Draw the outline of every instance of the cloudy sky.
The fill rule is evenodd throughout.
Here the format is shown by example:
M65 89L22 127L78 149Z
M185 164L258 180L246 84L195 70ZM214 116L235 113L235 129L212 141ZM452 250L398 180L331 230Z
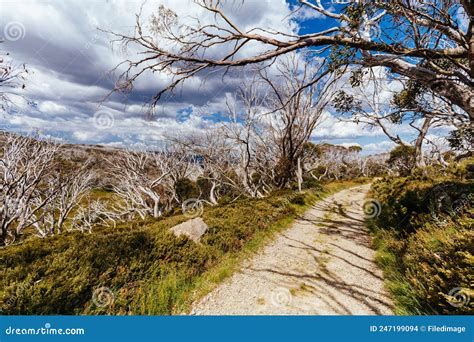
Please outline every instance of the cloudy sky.
M220 76L211 75L188 82L173 96L168 96L161 102L153 119L146 117L143 105L156 91L161 89L169 80L167 75L148 74L139 79L132 93L107 96L114 87L114 75L111 71L116 65L132 55L135 51L126 51L111 43L111 36L98 29L128 34L133 32L135 15L143 4L143 12L147 18L162 4L173 9L181 19L194 16L207 20L213 20L190 0L149 0L145 2L132 0L1 0L0 13L0 36L4 42L1 47L3 51L8 51L16 64L26 63L29 70L26 89L17 91L29 101L16 97L14 106L9 108L7 113L0 113L0 129L22 132L37 131L41 134L62 139L66 142L126 146L140 143L157 144L168 134L186 134L217 124L225 109L225 100L242 81L238 73L228 75L224 81ZM292 6L283 0L253 0L241 5L233 5L230 9L233 20L242 27L260 26L290 32L308 32L325 25L324 20L306 10L290 16ZM371 130L361 125L339 121L328 109L312 137L315 142L322 141L337 144L362 146L365 153L376 153L388 150L394 145L378 130ZM406 140L410 140L412 129L407 126L400 126L399 131Z

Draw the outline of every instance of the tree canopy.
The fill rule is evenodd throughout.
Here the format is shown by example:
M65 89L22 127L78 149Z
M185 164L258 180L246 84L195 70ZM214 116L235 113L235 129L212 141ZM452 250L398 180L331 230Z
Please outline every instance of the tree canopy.
M145 29L141 14L137 15L135 34L131 35L113 33L117 40L128 46L133 44L141 53L123 62L127 67L116 90L132 87L135 80L147 71L172 73L174 79L163 89L158 89L152 101L154 106L165 92L174 90L177 86L207 69L228 69L254 64L264 69L278 57L294 51L307 51L309 58L320 56L333 59L333 63L327 64L330 71L349 65L368 67L380 66L388 68L392 73L406 77L425 87L469 115L470 121L474 120L474 93L472 88L474 75L474 44L473 29L474 5L470 0L455 1L447 0L416 1L408 0L382 1L355 1L326 8L319 0L312 1L300 0L294 10L310 10L327 19L327 26L309 34L289 33L277 29L259 27L245 28L239 27L232 19L224 2L217 0L200 0L195 2L206 11L213 14L214 21L210 23L197 20L192 24L184 24L172 9L160 6L150 23L152 34ZM247 46L252 46L251 52L241 53Z

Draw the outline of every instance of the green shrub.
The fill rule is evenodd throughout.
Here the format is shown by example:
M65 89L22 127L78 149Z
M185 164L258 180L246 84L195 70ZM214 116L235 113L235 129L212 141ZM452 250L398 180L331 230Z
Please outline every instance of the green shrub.
M310 189L322 190L322 187L321 182L314 178L310 176L305 176L303 179L302 187L305 189L312 188Z
M14 305L4 305L3 310L10 314L66 314L103 312L102 308L95 308L91 300L91 294L95 288L106 287L112 290L134 287L135 279L146 280L150 269L157 275L166 274L168 269L185 270L188 277L201 273L212 259L212 254L207 252L205 246L197 245L185 238L176 238L165 229L151 227L150 229L81 235L74 234L48 239L31 241L23 245L2 249L0 253L0 262L7 267L2 271L1 292L2 298L14 298ZM113 307L107 309L117 313L126 313L133 298L129 293L118 293Z
M372 187L372 196L381 203L382 210L377 218L376 223L381 227L389 227L397 232L402 236L412 233L417 229L423 226L426 218L429 220L438 215L446 215L458 209L456 207L466 199L474 192L474 183L452 179L431 180L429 179L419 179L415 176L403 178L385 178L374 183Z
M407 244L407 249L403 256L403 263L406 267L406 275L413 290L420 303L421 308L427 308L428 313L432 310L440 314L474 314L474 302L467 302L462 305L457 306L456 299L449 296L450 291L457 292L464 291L466 296L470 297L474 295L472 288L474 277L472 270L474 269L474 257L472 253L474 249L474 232L468 227L474 223L472 219L465 218L454 222L448 222L444 225L428 224L411 236ZM455 291L456 287L463 290Z
M194 182L187 178L182 178L184 179L179 179L176 183L175 188L176 186L176 194L180 202L182 202L188 199L193 198L198 198L199 196L199 189L195 182Z
M391 151L389 157L387 161L387 165L392 169L398 172L400 176L406 176L410 174L415 165L415 148L411 146L404 145L402 146L398 146Z
M3 314L170 314L193 293L196 278L210 270L229 253L237 253L247 246L259 234L268 233L281 222L295 214L304 203L313 201L318 197L311 191L301 194L282 191L264 199L240 199L222 206L205 207L203 218L210 228L199 245L184 237L177 238L169 232L169 228L186 220L183 215L123 223L114 228L101 227L90 234L71 232L42 239L27 240L20 244L0 249L0 308ZM104 286L114 297L113 304L102 307L92 300L92 294Z
M474 232L472 228L474 221L473 201L474 183L452 173L449 177L433 179L417 175L404 178L386 178L374 183L370 195L381 203L381 214L369 225L375 237L374 243L378 251L377 261L384 271L388 285L398 305L397 313L408 314L474 314L474 303L466 301L462 304L459 299L473 297L474 270Z
M299 194L290 199L290 203L298 205L304 205L305 203L305 196L301 194Z
M474 179L474 158L471 158L463 160L462 161L458 163L454 163L449 166L448 171L449 174L457 178L463 179L467 179L471 180Z

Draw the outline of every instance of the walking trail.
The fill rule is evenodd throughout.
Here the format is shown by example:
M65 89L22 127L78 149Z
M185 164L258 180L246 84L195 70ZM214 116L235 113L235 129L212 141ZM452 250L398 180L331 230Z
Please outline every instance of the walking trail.
M374 252L370 246L370 239L365 227L363 206L365 196L371 185L363 185L341 191L319 202L309 210L290 227L250 260L244 262L241 269L194 305L191 314L203 315L355 315L392 314L390 298L383 287L382 273L377 267L374 261Z

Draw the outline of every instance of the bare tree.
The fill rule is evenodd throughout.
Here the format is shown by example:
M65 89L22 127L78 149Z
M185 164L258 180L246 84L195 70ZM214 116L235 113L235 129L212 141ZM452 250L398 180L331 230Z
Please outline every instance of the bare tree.
M278 73L271 78L266 69L259 73L269 90L266 96L266 106L272 110L268 122L268 130L271 135L271 141L278 149L276 170L277 174L275 179L277 186L282 187L286 186L290 180L298 178L298 164L300 164L305 145L309 140L318 123L326 105L332 101L334 94L334 78L329 76L326 72L324 62L318 63L312 63L301 61L301 57L296 54L290 54L276 63ZM306 86L314 77L318 78L319 82Z
M175 142L199 158L199 162L201 169L199 178L209 182L208 194L205 195L211 205L216 205L220 197L230 192L237 196L244 194L249 189L242 183L241 162L242 160L239 151L239 145L235 145L233 141L229 136L229 127L217 127L186 137L178 137L172 138Z
M365 125L371 128L378 128L395 144L403 146L413 146L415 150L415 165L421 167L425 165L425 159L423 153L423 144L430 128L445 125L459 126L465 124L469 120L466 114L455 108L430 90L418 83L405 79L395 79L388 80L385 72L379 68L375 69L368 69L364 74L356 73L357 76L349 78L353 86L348 89L340 90L335 99L334 103L337 111L343 114L342 119ZM396 125L407 124L416 131L416 138L411 142L404 141L396 132ZM350 120L344 114L351 114Z
M449 166L449 164L446 160L444 156L446 149L443 150L443 149L442 145L446 145L447 140L443 137L439 137L431 138L431 137L426 139L428 147L428 161L432 164L437 164L443 166L441 167L445 167Z
M166 198L169 194L169 184L166 184L174 167L172 157L161 151L124 151L121 155L109 161L111 168L111 177L114 177L116 181L113 190L120 199L115 205L115 209L119 214L133 216L137 214L143 219L148 216L157 218L162 215Z
M230 159L227 164L232 167L240 185L242 186L242 191L251 197L262 197L272 189L275 177L274 170L277 158L277 148L271 141L271 135L267 133L268 123L265 122L265 113L267 110L265 103L267 93L261 89L261 82L259 83L258 78L254 78L245 85L240 88L238 94L226 100L229 118L229 123L223 123L220 131L223 135L223 139L229 142L229 147L233 152L227 152ZM267 172L270 168L271 172Z
M36 222L36 216L46 206L55 192L50 192L45 196L40 196L45 186L44 181L58 149L58 145L48 141L39 141L31 138L6 134L4 143L0 151L0 174L1 178L0 187L0 246L4 246L8 240L13 241L20 237L24 230Z
M90 189L91 182L95 176L89 170L89 163L87 163L75 171L65 174L58 168L47 177L46 185L38 195L36 201L40 203L46 198L49 198L41 211L36 213L33 225L40 237L62 233L64 230L64 225L66 221L70 216L73 210L78 208L81 201Z
M328 163L323 150L320 145L316 145L312 143L307 143L304 150L303 157L303 165L304 173L310 176L316 180L320 181L328 175L330 166Z
M135 32L132 36L113 32L115 40L139 50L140 54L124 62L126 68L119 83L131 88L136 79L148 71L169 73L175 77L164 89L158 90L151 103L155 105L165 91L171 91L188 79L207 69L226 69L252 65L268 66L276 57L300 50L307 50L315 56L329 57L332 61L329 70L350 64L366 67L383 66L395 74L402 75L430 89L438 96L468 113L471 123L474 118L473 92L474 64L474 4L468 0L454 1L448 0L418 1L406 0L384 1L353 0L347 4L324 7L320 0L312 1L300 0L297 10L305 9L327 18L331 25L316 32L301 35L282 31L278 29L258 27L247 28L239 27L232 18L228 4L219 0L198 0L196 4L214 16L212 22L203 22L198 19L192 24L183 24L173 10L161 6L150 22L152 33L147 32L141 14L137 15ZM248 46L252 46L251 55L239 53ZM317 79L308 81L314 83Z
M384 154L379 154L371 155L363 157L363 164L361 168L362 176L367 177L372 177L381 176L386 174L390 171L386 163L388 156L385 152Z
M302 159L303 161L303 172L306 174L319 181L326 179L330 179L339 180L345 178L355 178L360 176L363 172L366 163L365 159L358 154L362 149L358 146L353 146L347 147L323 143L317 145L310 143L305 146L305 151Z
M181 204L180 198L178 197L177 190L179 182L187 179L195 182L202 172L202 169L199 165L196 155L190 153L179 144L171 144L171 142L163 152L166 157L170 159L172 164L169 170L169 174L166 178L166 180L163 184L166 189L169 196L167 196L167 210L171 210L174 204Z
M119 215L109 208L105 202L98 200L93 201L89 201L87 205L79 207L76 211L74 215L71 220L70 230L76 230L82 232L82 233L87 232L91 233L94 226L100 225L109 226L111 222L115 228L116 220L120 219Z
M236 196L264 197L274 188L283 188L295 179L301 187L302 177L301 158L304 148L317 124L324 108L332 100L334 79L323 72L323 63L311 63L301 62L301 56L293 54L279 60L272 70L256 72L256 76L246 82L235 95L226 99L229 120L222 122L219 127L209 132L189 138L175 139L182 145L203 159L203 177L209 180L212 184L209 197L211 203L215 204L220 192L227 188L232 190ZM310 77L320 74L317 69L328 77L321 77L319 84L300 89Z

